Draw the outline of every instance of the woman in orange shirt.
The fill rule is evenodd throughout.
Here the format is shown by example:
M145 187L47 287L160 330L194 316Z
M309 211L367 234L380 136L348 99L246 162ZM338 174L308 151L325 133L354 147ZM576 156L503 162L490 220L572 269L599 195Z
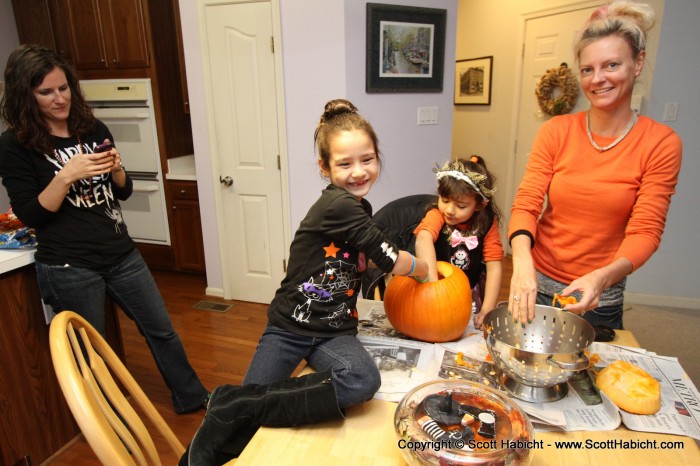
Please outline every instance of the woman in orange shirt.
M535 303L551 305L554 294L578 297L578 303L565 305L565 309L584 316L591 324L622 328L623 293L627 276L642 265L658 248L681 165L682 143L673 130L631 110L633 86L645 63L646 33L654 24L654 12L648 5L626 1L616 1L597 9L579 33L574 52L578 64L582 90L590 102L589 111L554 117L542 126L535 140L526 171L513 205L508 234L513 252L513 270L508 307L516 320L531 322L535 315Z

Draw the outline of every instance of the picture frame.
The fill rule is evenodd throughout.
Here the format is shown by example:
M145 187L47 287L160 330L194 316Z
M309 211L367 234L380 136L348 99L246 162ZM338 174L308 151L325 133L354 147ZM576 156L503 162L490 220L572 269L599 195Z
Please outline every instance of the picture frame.
M486 56L477 58L461 60L456 61L455 72L455 84L454 105L491 105L491 91L493 60L493 56Z
M447 11L443 9L369 3L366 6L366 93L396 93L443 92L443 84L446 19Z

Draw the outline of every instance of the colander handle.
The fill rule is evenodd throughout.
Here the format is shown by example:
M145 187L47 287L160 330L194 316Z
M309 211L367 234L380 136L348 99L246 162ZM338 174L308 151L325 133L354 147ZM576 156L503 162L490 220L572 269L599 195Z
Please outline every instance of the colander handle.
M552 354L547 358L546 362L551 365L567 371L578 371L586 369L589 367L589 360L585 354L580 355L580 359L572 363L568 363L554 360Z

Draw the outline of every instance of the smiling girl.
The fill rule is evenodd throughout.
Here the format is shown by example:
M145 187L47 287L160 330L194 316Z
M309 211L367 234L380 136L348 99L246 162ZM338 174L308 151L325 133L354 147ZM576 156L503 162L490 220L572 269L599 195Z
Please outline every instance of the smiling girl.
M330 182L301 223L292 242L287 273L268 310L269 323L262 336L241 387L226 385L218 387L213 391L207 414L183 459L191 465L221 464L238 455L259 426L294 426L342 418L344 408L371 399L380 386L380 374L372 358L356 337L358 324L356 306L362 273L369 259L384 272L424 277L429 273L426 262L398 249L371 220L371 205L364 199L377 179L380 167L378 140L372 127L349 101L338 99L327 103L315 133L320 171ZM302 360L318 372L297 378L289 378Z

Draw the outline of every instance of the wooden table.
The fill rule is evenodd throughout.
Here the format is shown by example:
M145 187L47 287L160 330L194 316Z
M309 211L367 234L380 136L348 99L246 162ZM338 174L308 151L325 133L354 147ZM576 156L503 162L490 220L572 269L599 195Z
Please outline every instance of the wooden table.
M393 421L396 403L374 400L348 409L345 420L294 428L261 428L256 434L239 458L227 464L237 466L282 465L301 465L305 466L326 465L336 466L347 465L393 465L406 466L398 446ZM613 431L595 432L580 431L572 432L535 432L535 440L542 440L543 448L533 450L532 465L601 465L610 466L653 465L700 465L700 451L694 439L682 436L631 431L623 426ZM556 448L554 441L587 441L595 442L656 441L657 445L670 441L682 443L673 449L642 449L602 448L592 449ZM630 331L618 331L614 342L628 346L639 346Z

